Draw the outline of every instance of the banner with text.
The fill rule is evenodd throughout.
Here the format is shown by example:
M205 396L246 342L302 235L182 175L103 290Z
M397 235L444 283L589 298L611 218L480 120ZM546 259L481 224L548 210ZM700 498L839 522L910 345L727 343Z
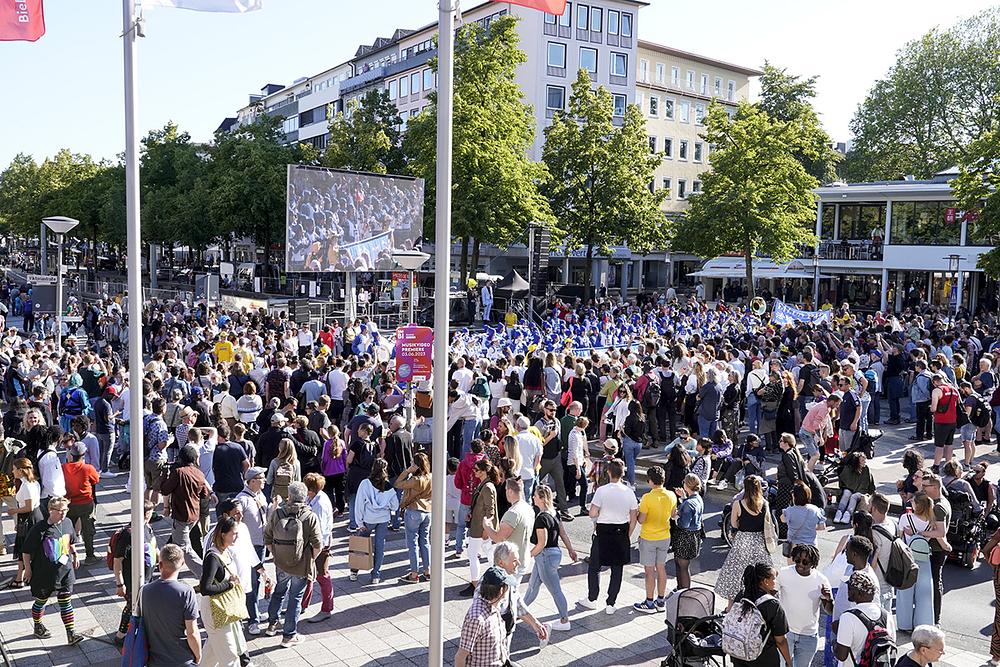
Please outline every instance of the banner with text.
M796 321L806 323L818 323L823 322L830 323L831 319L831 310L809 311L796 308L787 304L780 300L774 299L772 307L771 322L780 326L793 325Z
M396 328L395 352L397 379L402 382L417 382L431 379L432 367L432 355L434 332L432 328L412 325Z

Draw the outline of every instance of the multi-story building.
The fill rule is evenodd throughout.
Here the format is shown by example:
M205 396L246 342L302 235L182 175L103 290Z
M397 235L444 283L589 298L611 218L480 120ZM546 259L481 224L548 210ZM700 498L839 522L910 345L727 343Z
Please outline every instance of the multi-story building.
M708 106L715 99L732 114L740 102L748 99L750 78L762 75L760 70L728 63L640 39L637 66L637 87L636 100L646 119L651 152L662 156L662 165L657 169L654 186L668 192L663 209L669 214L678 214L687 209L687 196L701 190L700 175L707 170L710 147L701 135Z

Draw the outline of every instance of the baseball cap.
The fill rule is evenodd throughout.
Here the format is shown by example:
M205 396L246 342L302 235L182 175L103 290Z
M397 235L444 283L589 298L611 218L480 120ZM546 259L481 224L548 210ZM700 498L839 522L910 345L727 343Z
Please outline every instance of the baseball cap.
M271 417L271 421L272 425L282 423L288 422L284 414L280 412L274 412Z
M494 586L498 586L505 585L509 587L514 585L514 579L504 570L497 566L492 566L486 570L482 578L482 582Z
M70 454L74 457L80 457L86 455L87 451L87 447L85 443L77 441L70 448Z
M109 385L105 387L105 392L114 397L117 397L119 394L118 388L114 385Z
M250 481L257 477L261 477L266 475L267 471L264 467L250 467L244 474L244 481Z

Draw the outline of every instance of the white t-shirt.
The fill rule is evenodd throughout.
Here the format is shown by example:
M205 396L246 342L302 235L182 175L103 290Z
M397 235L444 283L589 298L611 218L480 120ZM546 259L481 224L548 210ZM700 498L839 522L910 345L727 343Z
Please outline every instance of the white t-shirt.
M600 513L594 523L613 524L621 524L628 523L630 519L629 515L631 511L638 509L638 502L633 490L620 481L616 483L609 483L602 486L595 492L591 504L600 508Z
M846 660L837 662L842 667L856 667L854 657L859 656L863 650L868 631L863 622L852 613L844 613L840 618L837 636L837 644L849 647L851 652ZM877 622L883 610L877 601L856 604L853 608L860 610L867 618ZM890 637L895 637L895 627L894 618L891 613L886 613L886 628L889 633Z
M454 371L452 378L457 382L459 392L466 393L471 390L475 377L473 372L464 366L463 368Z
M348 384L350 378L345 372L339 369L334 369L327 374L327 382L329 386L330 396L331 400L343 400Z
M796 565L790 565L779 570L778 583L780 593L779 599L786 616L790 631L800 635L817 636L819 627L818 620L822 585L830 586L826 576L814 568L806 578L797 573Z
M17 491L15 498L17 502L18 507L24 507L29 499L32 501L32 507L36 509L40 507L40 486L38 482L29 482L22 479L22 483Z
M65 480L61 466L60 459L54 450L46 450L40 455L38 465L42 487L41 494L45 497L50 498L56 496L66 496L66 490Z
M523 480L531 480L535 478L535 461L537 457L541 456L542 450L542 446L540 440L533 434L527 431L516 434L516 438L518 445L518 450L521 456L522 464L520 475Z

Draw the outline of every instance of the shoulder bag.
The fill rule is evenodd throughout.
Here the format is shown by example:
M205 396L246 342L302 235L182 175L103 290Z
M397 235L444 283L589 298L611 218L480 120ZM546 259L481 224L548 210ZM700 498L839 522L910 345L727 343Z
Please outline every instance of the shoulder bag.
M766 546L768 551L774 553L778 548L778 538L777 533L770 510L769 505L766 501L763 507L764 517L764 537Z
M228 590L210 597L210 606L213 624L218 628L245 620L249 617L246 604L246 595L242 586L239 582L235 582ZM235 576L230 569L229 563L223 562L227 575ZM222 556L218 554L221 560Z

